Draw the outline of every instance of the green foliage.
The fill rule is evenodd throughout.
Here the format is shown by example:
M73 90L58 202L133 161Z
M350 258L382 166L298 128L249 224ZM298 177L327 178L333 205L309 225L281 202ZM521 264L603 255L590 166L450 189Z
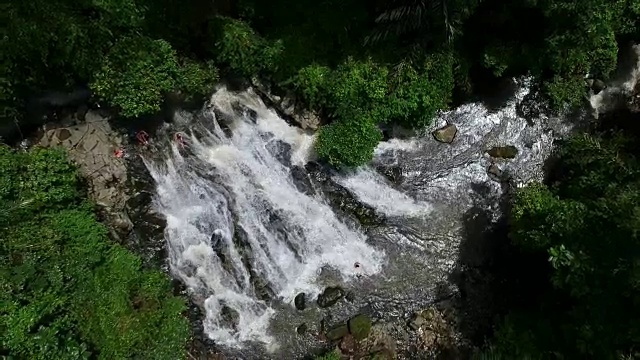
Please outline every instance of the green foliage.
M178 86L183 93L187 95L188 100L198 97L212 94L219 78L218 70L212 61L201 63L196 62L189 59L184 59L181 66L178 81Z
M370 162L374 149L382 136L377 124L393 122L412 128L420 128L430 124L437 111L446 107L450 99L454 84L453 59L449 53L435 53L424 58L419 68L405 62L398 65L393 72L369 58L362 60L349 58L332 72L327 67L315 65L303 68L294 80L294 85L312 107L322 107L335 119L334 123L322 129L318 137L316 148L319 156L328 160L334 165L357 166Z
M279 56L282 50L282 43L278 41L274 42L270 42L261 37L247 24L241 21L229 18L217 18L219 37L215 45L217 52L217 60L242 76L250 77L264 71L268 72L277 70Z
M446 108L450 100L454 85L453 58L449 52L441 52L424 57L419 68L407 62L400 63L391 73L387 66L376 63L371 57L360 61L350 57L331 72L327 67L315 65L303 68L293 82L308 104L314 107L322 106L335 119L334 123L322 129L318 137L316 148L319 156L327 159L334 165L356 166L364 164L370 160L374 150L381 138L381 133L377 126L382 122L397 123L410 128L420 128L430 124L437 111Z
M120 108L123 116L134 117L142 114L156 112L160 110L163 98L163 94L175 88L180 71L176 55L170 44L163 40L155 40L145 37L121 38L110 51L100 72L96 74L95 79L91 86L97 95Z
M369 316L360 314L350 319L348 322L349 331L353 336L356 340L362 340L366 338L369 334L371 330L372 322Z
M327 104L326 98L331 80L332 72L329 67L313 64L299 70L298 74L294 77L293 82L294 88L301 94L303 98L311 108L318 108Z
M640 238L640 167L634 155L636 139L617 136L584 136L573 137L558 150L558 162L550 185L534 184L519 190L516 194L511 216L512 238L516 245L533 253L546 254L551 275L549 279L555 290L542 298L539 310L532 313L514 313L499 327L494 344L494 351L520 359L524 353L534 358L547 358L541 354L575 354L583 358L615 359L617 354L628 353L640 344L640 329L637 323L640 294Z
M328 89L329 105L332 110L334 116L340 119L347 120L357 117L366 112L373 112L381 107L380 105L384 102L387 92L387 85L388 69L375 63L369 58L363 61L358 61L350 57L347 61L339 66L331 79L331 83ZM383 114L370 114L371 117ZM372 119L375 121L380 121L383 119Z
M410 64L405 62L398 65L390 78L390 91L385 106L387 121L396 122L410 128L421 128L430 124L437 111L446 108L450 100L454 85L453 62L452 56L447 53L434 53L426 58L418 69Z
M123 359L127 358L172 359L184 358L186 341L189 334L188 320L181 315L185 308L184 300L173 296L169 280L161 272L141 269L141 260L118 245L109 243L106 228L97 221L90 206L82 200L77 172L67 161L62 150L36 149L27 153L16 153L3 146L0 150L0 181L2 191L0 195L0 293L0 352L14 358L43 359Z
M315 358L315 360L340 360L341 358L338 352L334 350L321 356Z
M377 124L383 120L381 111L386 95L388 71L385 67L377 65L370 58L360 62L350 58L335 70L328 81L327 92L327 108L335 118L335 122L322 128L317 138L316 149L319 156L326 159L333 165L358 166L366 163L371 160L374 150L382 136Z
M438 46L445 42L451 42L460 34L463 22L471 15L482 0L439 0L435 1L421 0L416 1L410 0L403 0L387 3L375 20L378 25L367 38L367 42L375 43L393 38L411 37L413 41L425 46L434 45Z
M618 52L618 39L628 34L639 33L638 22L639 17L637 0L587 0L583 1L569 0L527 0L522 2L512 2L504 6L491 8L486 6L478 17L490 16L496 20L490 23L479 19L472 19L478 27L467 33L468 44L475 46L483 42L480 61L497 76L530 73L536 76L543 85L544 90L554 108L573 107L581 104L586 94L585 75L589 74L606 81L615 69ZM487 31L487 26L491 27L484 36L476 32L482 29Z
M372 119L364 114L350 120L340 120L321 128L318 135L315 146L319 157L326 159L333 165L342 165L350 167L358 166L366 163L372 159L374 150L377 145L382 138L382 134L380 130Z

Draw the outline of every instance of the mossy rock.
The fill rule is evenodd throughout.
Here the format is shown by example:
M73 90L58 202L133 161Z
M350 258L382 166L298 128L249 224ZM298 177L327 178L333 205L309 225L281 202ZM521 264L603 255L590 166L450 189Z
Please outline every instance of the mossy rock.
M512 145L508 145L506 146L498 146L494 147L487 151L488 154L493 157L496 158L512 159L516 157L518 153L518 149L514 146Z
M359 314L352 318L348 321L348 325L349 331L353 336L357 340L362 340L366 338L369 334L371 329L372 323L371 319L367 315Z
M326 334L327 339L331 341L336 341L349 334L349 327L345 324L341 324L329 330Z

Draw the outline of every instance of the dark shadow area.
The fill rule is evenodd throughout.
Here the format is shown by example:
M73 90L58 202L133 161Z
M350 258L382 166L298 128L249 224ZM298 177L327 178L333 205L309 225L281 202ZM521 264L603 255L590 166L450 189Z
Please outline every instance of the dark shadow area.
M597 124L596 131L599 132L606 132L610 133L623 132L629 136L638 137L640 136L640 112L632 112L629 108L626 107L614 110L602 115ZM636 101L640 103L640 99Z
M2 119L0 123L0 136L4 142L10 145L16 145L21 141L29 138L43 125L49 122L53 122L57 123L70 116L74 115L80 120L84 120L84 116L91 106L90 101L92 94L88 87L80 85L67 91L63 90L55 90L43 91L29 97L19 111L25 115L19 120Z
M515 310L532 308L538 304L542 295L549 290L547 262L545 256L523 253L512 244L509 238L509 225L508 221L509 203L507 196L503 196L502 202L503 214L496 222L492 220L492 215L483 204L491 199L483 198L482 184L477 184L476 191L479 197L476 205L464 214L464 229L463 239L459 249L459 260L455 270L451 275L450 281L458 286L460 294L456 301L458 331L472 347L482 347L492 334L498 321L507 313Z

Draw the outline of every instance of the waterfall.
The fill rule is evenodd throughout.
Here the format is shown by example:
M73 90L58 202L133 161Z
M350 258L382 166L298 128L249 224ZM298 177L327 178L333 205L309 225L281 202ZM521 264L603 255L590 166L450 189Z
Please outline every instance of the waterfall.
M385 260L385 253L369 245L363 232L340 221L322 197L303 193L295 186L291 172L292 166L306 161L313 138L288 124L265 106L254 93L248 92L237 95L220 88L211 99L212 107L200 117L182 120L190 126L183 136L185 150L178 144L171 144L172 150L159 159L145 161L157 185L157 210L167 218L166 239L171 272L185 283L194 297L202 299L206 311L205 332L219 344L237 347L248 341L276 344L267 331L274 312L272 297L291 304L297 293L304 292L313 296L321 290L316 281L321 269L328 267L338 272L343 280L379 273Z
M590 104L593 110L594 117L598 118L599 115L623 106L627 98L633 94L640 81L640 44L636 44L629 47L626 58L623 57L623 62L619 68L617 78L610 82L605 89L596 94L592 92L589 98Z
M480 103L471 103L439 114L432 125L413 138L380 142L371 164L346 172L325 172L309 192L299 182L300 174L309 175L314 171L304 167L313 155L314 136L288 124L265 105L251 89L235 94L221 87L212 97L208 107L199 114L181 113L175 124L167 125L165 131L182 131L184 144L168 141L155 156L146 158L145 162L157 184L156 209L168 220L165 235L171 273L186 284L192 297L205 309L204 332L219 345L240 349L249 343L263 344L272 352L282 345L279 357L294 358L303 352L293 324L309 320L293 308L293 299L300 292L316 297L327 283L323 279L325 270L335 274L335 281L359 293L351 309L367 307L379 317L396 316L425 305L443 288L455 288L448 279L458 262L458 249L464 237L464 219L473 208L482 208L494 221L501 215L500 202L505 190L505 182L492 180L486 171L489 166L496 166L507 176L509 187L543 178L542 168L556 138L565 136L572 128L563 118L543 115L525 120L518 111L529 91L530 79L519 79L517 85L518 90L502 108L493 111ZM342 213L348 195L380 216L380 222L366 228L355 225ZM439 143L430 135L431 131L446 124L455 124L459 132L451 145ZM496 159L486 154L493 146L511 146L519 150L514 159ZM275 330L273 322L286 325ZM252 353L248 358L265 358Z

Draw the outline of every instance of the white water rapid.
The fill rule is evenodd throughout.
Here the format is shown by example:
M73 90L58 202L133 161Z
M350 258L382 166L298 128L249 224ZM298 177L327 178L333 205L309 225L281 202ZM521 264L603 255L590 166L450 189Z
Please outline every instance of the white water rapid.
M617 78L607 85L605 89L596 94L592 93L589 99L590 104L593 110L594 117L598 117L601 114L623 106L623 101L632 94L640 81L640 44L631 45L627 52L626 57L623 57L623 61L618 70Z
M236 347L247 341L261 342L273 346L277 343L269 336L268 327L274 311L266 298L274 296L290 303L298 292L315 295L321 290L316 283L316 278L322 268L327 266L337 271L345 281L357 275L370 275L380 271L385 257L383 252L367 245L365 235L358 229L350 228L339 220L322 198L307 195L299 191L293 183L289 167L281 162L279 147L291 147L291 162L305 163L312 137L289 125L264 106L257 96L249 92L237 96L222 88L211 98L211 104L223 115L232 119L227 132L222 129L212 111L191 126L200 126L198 134L187 134L185 141L190 151L184 156L174 143L172 154L162 161L146 161L157 184L157 208L167 219L166 237L171 272L184 282L192 293L203 299L206 311L205 332L219 344ZM237 102L250 109L240 117L232 106ZM362 265L354 268L354 260Z
M302 323L317 324L323 315L313 311L295 312L292 299L300 292L308 293L310 300L328 284L322 280L323 269L332 269L341 285L359 294L353 303L332 307L332 314L345 318L365 306L377 317L402 317L405 312L424 306L438 296L435 288L455 288L449 277L458 264L460 244L468 232L465 221L472 209L481 209L491 221L501 216L500 202L506 184L490 179L486 169L494 163L508 178L508 187L541 178L543 163L550 153L554 140L567 134L572 127L560 118L541 115L531 120L518 115L518 109L530 89L527 79L516 81L517 93L499 110L491 110L480 103L467 104L439 115L433 125L415 138L380 142L371 164L347 173L332 173L325 169L320 176L304 166L312 156L313 136L289 125L264 105L252 91L232 93L223 88L214 93L207 109L195 116L184 113L165 130L185 129L186 150L168 141L165 148L172 149L145 161L157 185L156 210L168 219L165 235L171 272L186 284L191 294L205 308L204 332L218 344L232 348L242 348L248 343L261 343L274 352L279 344L286 350L278 357L293 358L304 352L305 340L295 334L295 326ZM374 226L359 228L341 216L345 204L354 207L349 197L359 203L356 207L373 209L380 219ZM457 125L458 132L453 144L437 143L430 134L432 130L447 123ZM492 146L516 146L518 153L514 159L493 159L486 153ZM300 173L311 178L313 191L305 191L299 184ZM251 353L246 358L264 359L270 356Z

